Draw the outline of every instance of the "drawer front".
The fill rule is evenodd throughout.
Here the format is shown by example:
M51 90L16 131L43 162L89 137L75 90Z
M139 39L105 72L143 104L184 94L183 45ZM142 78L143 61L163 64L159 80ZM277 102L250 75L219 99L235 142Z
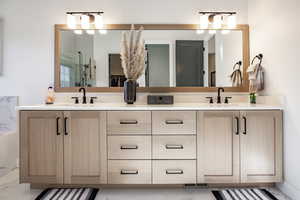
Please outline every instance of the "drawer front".
M196 182L196 160L154 160L153 163L153 184L195 184Z
M188 135L190 136L153 136L153 159L196 159L196 136Z
M107 133L110 134L151 134L151 112L149 111L111 111L107 113L108 128Z
M153 134L196 134L196 112L194 111L153 111L152 113L153 125Z
M151 136L108 136L108 159L151 159Z
M108 163L108 183L111 184L151 184L151 160L120 160L109 160Z

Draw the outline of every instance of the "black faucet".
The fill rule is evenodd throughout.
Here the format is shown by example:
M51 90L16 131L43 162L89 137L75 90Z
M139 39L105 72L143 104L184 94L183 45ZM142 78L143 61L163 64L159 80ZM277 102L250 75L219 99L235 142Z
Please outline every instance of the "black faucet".
M82 87L82 88L79 89L79 92L83 91L83 93L82 104L86 104L87 103L86 94L86 89Z
M220 96L221 91L224 92L224 88L220 87L219 89L218 87L218 91L217 102L219 105L221 102L221 94Z

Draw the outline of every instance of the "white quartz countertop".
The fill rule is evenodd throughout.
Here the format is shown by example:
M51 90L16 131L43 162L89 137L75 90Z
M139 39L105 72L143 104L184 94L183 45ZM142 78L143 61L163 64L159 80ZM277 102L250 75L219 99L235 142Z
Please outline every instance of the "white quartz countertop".
M19 106L15 108L18 110L76 110L94 110L98 111L105 110L137 110L141 111L146 110L201 110L283 110L283 107L279 105L257 104L242 103L222 104L215 104L193 103L181 103L170 105L156 105L138 104L128 105L124 103L108 103L86 104L70 104L58 103L51 105L43 105L23 106Z

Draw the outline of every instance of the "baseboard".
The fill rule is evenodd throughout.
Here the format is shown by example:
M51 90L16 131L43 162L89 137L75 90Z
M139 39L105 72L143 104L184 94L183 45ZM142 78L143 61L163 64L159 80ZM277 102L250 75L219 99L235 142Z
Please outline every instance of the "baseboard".
M295 200L299 199L300 195L300 190L296 188L292 185L286 182L280 184L276 184L276 185L279 190L290 198L294 200Z

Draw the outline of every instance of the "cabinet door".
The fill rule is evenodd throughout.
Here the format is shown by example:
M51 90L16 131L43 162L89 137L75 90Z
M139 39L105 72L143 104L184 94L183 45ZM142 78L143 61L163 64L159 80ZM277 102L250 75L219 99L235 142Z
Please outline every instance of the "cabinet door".
M21 111L20 114L20 183L34 183L57 184L63 183L63 145L62 120L63 117L62 112L50 111Z
M242 126L241 141L241 182L246 183L269 182L280 182L282 179L282 111L248 111L241 113L241 122Z
M90 111L73 111L64 113L64 121L66 129L64 131L64 184L92 184L107 183L107 175L106 132L106 112Z
M198 183L239 183L239 130L239 112L223 111L208 111L206 112L198 112L197 136L198 154L197 152L198 172Z

